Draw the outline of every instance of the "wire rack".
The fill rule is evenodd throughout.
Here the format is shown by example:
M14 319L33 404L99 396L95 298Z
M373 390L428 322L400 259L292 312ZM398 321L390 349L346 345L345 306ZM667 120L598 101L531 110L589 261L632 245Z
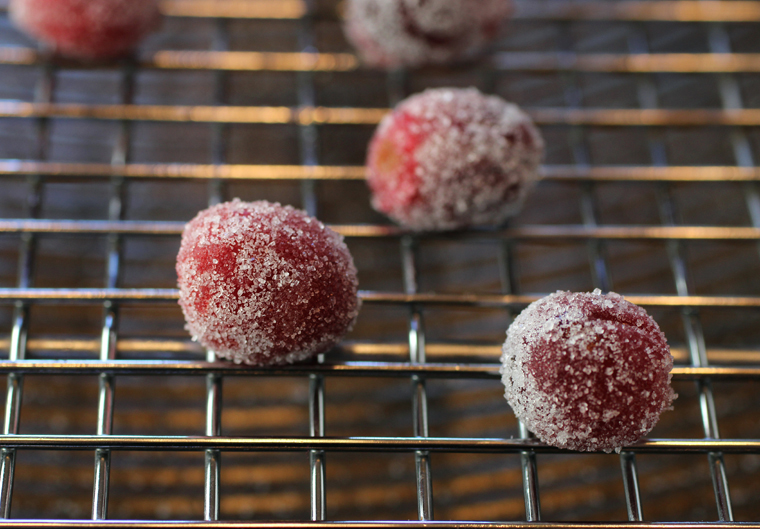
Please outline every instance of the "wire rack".
M389 526L433 523L448 527L514 526L528 521L548 527L693 525L759 521L760 415L760 171L754 166L760 143L760 2L752 0L521 1L501 40L477 65L384 73L363 70L341 35L336 3L283 0L164 0L165 28L147 41L135 59L114 65L83 65L52 59L0 18L0 258L0 369L8 378L0 473L0 525L92 526L92 520L123 527L177 526ZM173 267L183 223L201 208L233 196L289 202L317 215L345 235L359 267L364 308L355 330L335 351L314 363L270 369L246 369L219 362L189 340L182 328ZM681 397L648 438L616 454L578 454L554 450L532 439L502 400L498 372L499 345L512 314L553 289L588 290L595 287L619 292L651 311L666 332L677 360L673 379ZM361 163L374 124L400 99L427 86L476 86L525 106L548 140L545 176L519 217L504 229L441 235L408 235L369 210Z

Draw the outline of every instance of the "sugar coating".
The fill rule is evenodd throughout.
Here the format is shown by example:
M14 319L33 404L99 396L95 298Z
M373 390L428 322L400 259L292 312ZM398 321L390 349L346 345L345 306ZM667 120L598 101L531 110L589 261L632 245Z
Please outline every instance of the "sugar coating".
M558 291L531 304L517 317L509 328L503 348L501 373L507 400L520 420L545 443L562 448L584 451L612 451L635 442L649 432L657 422L662 411L670 408L676 396L670 385L673 360L665 337L654 320L642 309L615 293L603 294L598 289L591 293L574 293Z
M180 293L179 301L187 322L186 327L193 337L219 357L250 365L269 365L293 363L326 351L338 342L354 323L359 311L357 271L343 238L314 218L297 209L263 201L248 203L237 199L202 210L184 229L176 266Z
M528 116L515 105L495 96L485 96L474 88L464 89L443 88L426 90L403 101L380 123L369 145L367 163L367 181L372 193L372 207L412 230L446 230L485 225L498 225L519 211L526 196L539 177L538 169L543 152L543 140Z
M478 52L495 37L504 21L512 10L512 0L347 0L344 29L347 37L357 50L366 64L377 67L416 66L427 64L446 63L465 58Z
M19 27L34 37L49 45L62 55L83 59L101 59L118 57L126 54L134 48L144 36L156 28L160 19L157 0L10 0L11 17Z

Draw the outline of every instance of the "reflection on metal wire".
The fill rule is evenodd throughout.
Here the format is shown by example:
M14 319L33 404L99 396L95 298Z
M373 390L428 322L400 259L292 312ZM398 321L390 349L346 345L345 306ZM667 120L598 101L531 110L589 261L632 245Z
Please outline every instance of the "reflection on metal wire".
M151 105L97 105L28 103L4 100L0 102L0 117L11 118L36 118L40 117L78 119L181 122L245 124L356 125L375 125L388 113L388 109L381 108L275 107L253 106L173 106ZM579 125L613 127L665 126L680 127L711 126L760 126L760 109L648 109L526 108L527 112L538 125Z

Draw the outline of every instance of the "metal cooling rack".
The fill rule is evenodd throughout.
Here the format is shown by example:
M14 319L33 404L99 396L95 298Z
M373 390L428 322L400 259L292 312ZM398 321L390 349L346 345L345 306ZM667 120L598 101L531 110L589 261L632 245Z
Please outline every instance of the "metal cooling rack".
M13 309L4 317L0 347L9 353L0 363L8 383L0 473L0 525L92 526L64 503L21 502L26 520L10 518L14 483L25 477L15 461L20 453L41 454L31 489L46 495L45 476L70 473L92 491L91 520L105 520L122 487L111 495L112 458L121 453L157 452L178 468L169 481L188 502L202 502L202 518L179 517L181 527L220 526L219 519L252 517L236 509L268 491L242 484L244 499L225 510L223 454L308 454L301 479L309 507L266 522L228 521L228 526L394 526L415 515L383 499L361 517L362 494L386 491L386 477L374 488L357 477L378 458L397 454L415 461L412 469L399 469L387 488L395 490L407 479L418 521L449 527L515 526L526 520L541 526L667 527L726 526L735 519L756 524L760 518L756 505L760 432L756 412L760 363L759 312L760 171L755 167L760 109L754 94L760 69L760 1L521 1L503 42L478 65L445 71L373 73L363 71L340 37L333 4L282 0L224 1L164 0L168 34L180 40L185 23L206 33L202 45L183 51L168 50L157 36L137 59L113 68L53 61L1 21L0 86L9 95L0 101L0 137L7 143L0 166L6 197L2 202L3 264L17 258L18 266L1 266L0 302ZM312 364L269 369L245 369L217 362L185 337L176 318L176 289L123 285L130 240L178 240L185 219L153 207L142 220L128 216L136 184L156 181L168 204L184 183L206 183L206 204L221 202L234 185L282 185L310 214L357 221L332 223L352 244L378 248L359 261L360 276L382 286L361 291L366 311L357 331L333 353ZM683 395L663 432L611 456L561 453L536 441L509 414L498 395L498 338L513 313L554 288L595 288L618 290L656 314L669 337L678 363L673 375ZM370 213L355 183L364 177L360 162L331 164L333 145L360 154L368 132L392 105L412 91L439 84L477 84L486 91L504 93L527 108L548 139L546 174L523 214L505 229L421 237L403 233ZM138 376L137 392L152 391L152 380L187 381L186 375L205 378L203 435L173 435L169 424L152 424L157 433L126 436L114 431L118 382ZM222 385L243 379L265 384L272 379L308 381L306 394L294 399L308 408L306 432L291 425L259 435L223 435ZM97 421L92 433L49 433L58 409L22 402L22 383L40 375L63 377L63 407L86 409L72 380L97 378ZM206 162L137 160L134 152L145 132L141 125L155 123L206 127ZM56 266L40 272L41 244L81 237L97 238L103 257L83 256L88 268L105 269L105 283L56 284ZM233 158L237 125L294 130L298 148L293 163L238 163ZM156 104L139 101L139 76L159 72L202 73L205 104ZM325 424L332 380L348 381L340 396L375 410L361 387L390 379L388 388L369 392L389 404L392 415L338 424L336 436ZM292 105L230 102L232 76L241 72L261 79L284 72L295 96ZM67 155L55 150L61 122L110 127L110 163L71 143ZM295 51L234 51L240 23L283 27ZM96 94L59 102L60 82L68 74L87 78L102 71L116 77L115 101L105 103ZM127 333L119 328L123 313L135 307L167 305L175 313L147 331ZM64 188L83 184L108 188L99 214L69 206ZM386 83L371 105L326 105L321 102L333 84L348 101L361 100L349 92ZM98 306L99 333L87 335L86 322L68 329L69 315ZM285 467L274 455L249 467L274 482ZM457 435L430 435L448 426L483 414L488 425L452 429ZM73 451L95 453L94 471L60 456ZM116 516L109 526L148 527L165 523ZM184 479L203 466L202 491L182 489ZM397 405L411 402L410 432L399 425ZM406 341L396 337L382 311L395 310ZM19 417L30 405L39 431L25 432ZM332 195L362 205L341 217ZM687 498L655 509L670 488ZM138 503L162 491L135 484ZM505 426L494 425L488 412L498 402ZM725 440L719 435L718 420L740 434ZM34 86L33 98L13 97L25 82ZM123 472L159 479L137 463ZM204 462L170 458L178 453L204 454ZM664 460L639 471L639 461L656 454ZM460 464L444 456L494 457ZM707 478L715 506L702 506ZM23 138L25 156L12 156L17 137ZM713 100L690 95L712 85ZM445 498L434 483L437 471L444 475ZM474 261L462 260L462 248L477 249ZM675 518L685 512L717 523ZM412 380L412 392L398 394L403 380ZM662 252L659 266L655 261L642 246ZM520 512L499 510L519 498ZM57 331L34 328L35 317ZM331 515L331 499L347 508ZM344 134L326 143L332 126ZM360 464L338 456L361 453ZM329 481L331 467L347 473ZM171 275L171 259L159 263ZM480 384L491 389L482 399Z

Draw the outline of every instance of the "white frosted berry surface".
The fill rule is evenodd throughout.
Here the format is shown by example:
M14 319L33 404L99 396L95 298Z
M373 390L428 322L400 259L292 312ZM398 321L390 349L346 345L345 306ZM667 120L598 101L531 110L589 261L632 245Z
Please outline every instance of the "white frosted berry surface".
M473 226L498 225L519 211L526 196L539 177L538 170L543 151L543 140L529 117L515 105L495 96L485 96L474 88L462 89L443 88L426 90L403 101L380 123L369 145L367 163L367 181L372 193L372 207L412 230L448 230Z
M495 37L504 21L512 10L512 0L347 0L345 30L348 38L360 54L366 64L380 67L413 66L434 63L446 63L464 58L477 52Z
M263 201L248 203L236 199L202 211L185 226L176 265L180 292L180 303L192 336L220 357L252 365L264 365L292 363L326 351L338 342L354 323L359 310L357 273L350 254L341 236L300 210Z
M17 25L32 36L48 44L60 54L76 58L97 59L116 57L126 54L135 47L144 36L157 27L160 18L157 0L10 0L10 11L12 18Z
M644 310L614 293L604 294L596 290L592 293L557 292L531 304L517 317L509 328L503 350L501 371L507 400L520 420L545 443L558 447L584 451L611 451L636 442L653 428L663 410L669 409L676 396L670 384L673 361L666 339L656 323Z

